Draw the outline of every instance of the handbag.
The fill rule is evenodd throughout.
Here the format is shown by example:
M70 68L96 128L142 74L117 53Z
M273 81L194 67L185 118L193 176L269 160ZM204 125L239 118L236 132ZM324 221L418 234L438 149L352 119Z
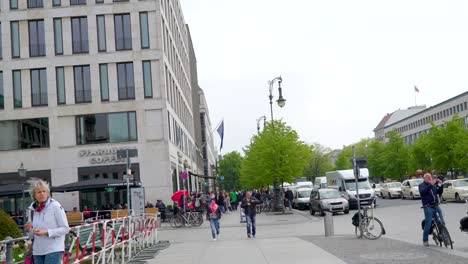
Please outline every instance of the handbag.
M28 250L25 254L24 260L24 264L32 264L34 263L33 252L33 245L31 242L31 246L30 244Z

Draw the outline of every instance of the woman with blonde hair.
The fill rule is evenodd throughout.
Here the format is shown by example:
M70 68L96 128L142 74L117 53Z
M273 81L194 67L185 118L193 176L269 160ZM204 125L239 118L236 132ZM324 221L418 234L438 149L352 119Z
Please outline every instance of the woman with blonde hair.
M48 182L38 179L32 179L29 181L30 187L29 192L33 200L32 204L28 208L30 216L25 226L27 232L29 237L34 239L32 253L35 264L58 264L62 263L62 258L64 250L65 235L69 232L69 227L66 215L64 210L60 203L54 199L50 197L50 190Z

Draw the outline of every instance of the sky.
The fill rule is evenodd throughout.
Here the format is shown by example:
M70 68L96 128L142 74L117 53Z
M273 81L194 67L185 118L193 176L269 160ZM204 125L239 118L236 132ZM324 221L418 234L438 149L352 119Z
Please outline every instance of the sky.
M381 1L377 0L288 0L180 0L185 21L189 25L197 60L199 85L205 92L213 126L224 120L224 144L221 155L234 150L242 153L242 148L250 143L250 139L257 131L257 119L264 115L270 120L269 91L268 81L281 75L283 95L287 104L281 109L275 102L278 98L278 83L273 84L274 103L273 107L274 119L281 119L298 132L300 139L308 143L318 143L332 149L338 149L374 135L373 130L387 113L417 105L431 106L468 91L468 1L398 0ZM219 136L214 132L215 143L219 146ZM415 92L414 85L419 89L419 93Z

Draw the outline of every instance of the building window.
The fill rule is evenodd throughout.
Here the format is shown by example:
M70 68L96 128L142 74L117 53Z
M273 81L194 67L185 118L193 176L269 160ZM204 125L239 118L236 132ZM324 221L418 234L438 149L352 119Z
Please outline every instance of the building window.
M113 2L129 2L129 0L113 0Z
M44 148L49 147L49 135L48 118L34 118L36 119L16 120L0 121L0 133L3 137L0 137L0 150L32 149L33 148Z
M136 141L137 139L136 112L122 112L120 113L98 114L81 116L77 116L76 120L77 136L77 145L121 142Z
M61 6L61 0L53 0L53 4L52 2L53 6Z
M143 61L143 72L144 90L145 98L149 98L153 97L152 85L151 70L151 61Z
M47 69L44 68L40 69L33 69L30 71L31 79L31 90L32 106L47 106L48 103L47 98L47 79L46 70Z
M2 41L0 36L0 58L1 60L2 58ZM0 35L1 37L2 35L2 31L1 22L0 24Z
M87 1L85 0L70 0L70 5L86 5Z
M4 96L3 79L3 73L4 72L0 71L0 109L4 109Z
M43 7L43 0L28 0L27 3L28 8L36 8Z
M115 34L116 51L117 50L132 50L131 27L130 14L120 14L114 16Z
M88 34L87 17L75 17L71 19L72 27L72 39L73 53L76 54L83 53L87 53L89 52L88 41Z
M53 19L54 27L54 34L55 54L57 55L63 55L63 44L62 25L62 19L60 18L55 18Z
M84 65L82 66L74 66L74 74L75 96L75 103L87 103L91 102L91 91L90 70L90 66L88 65Z
M101 99L101 101L109 101L109 97L108 78L108 73L107 64L101 64L99 65L100 81Z
M56 77L57 97L57 103L58 105L62 104L66 104L65 82L65 80L64 67L56 67Z
M22 94L21 75L21 71L19 70L13 70L12 74L13 82L13 90L14 104L14 108L22 108Z
M133 68L133 63L129 62L130 63L118 63L117 66L118 88L119 98L119 100L135 99L134 75Z
M103 15L98 15L97 18L97 30L98 46L98 50L99 52L106 51L106 41L105 22L105 16Z
M30 57L46 56L45 55L45 40L44 25L44 21L42 20L36 20L32 21L29 21L29 47Z
M98 5L100 3L104 3L104 0L97 0L95 1Z
M19 58L20 56L20 46L19 27L19 22L17 21L11 21L11 41L12 49L11 47L12 53L12 57L15 58Z
M10 9L18 9L18 0L10 0Z
M148 13L146 12L141 12L140 15L140 26L141 44L141 48L143 49L150 48L149 36L148 19Z

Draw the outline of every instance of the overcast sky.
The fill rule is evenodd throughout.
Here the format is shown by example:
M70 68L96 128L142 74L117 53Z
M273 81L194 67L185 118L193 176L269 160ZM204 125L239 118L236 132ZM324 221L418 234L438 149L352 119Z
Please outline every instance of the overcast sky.
M384 115L398 109L405 109L415 104L414 85L418 86L417 105L424 104L429 107L467 91L468 83L468 1L393 0L389 1L370 0L366 1L302 0L181 0L185 21L189 25L197 58L199 83L207 98L213 127L225 118L225 136L222 154L235 150L242 152L242 147L248 145L251 137L256 131L256 119L263 115L270 119L268 81L280 75L283 79L283 95L287 101L284 108L279 108L275 103L273 109L275 119L280 118L299 133L301 139L309 143L318 143L334 149L349 145L367 137L373 137L373 130ZM273 90L274 100L279 97L276 83ZM215 135L215 142L219 145L219 136Z

